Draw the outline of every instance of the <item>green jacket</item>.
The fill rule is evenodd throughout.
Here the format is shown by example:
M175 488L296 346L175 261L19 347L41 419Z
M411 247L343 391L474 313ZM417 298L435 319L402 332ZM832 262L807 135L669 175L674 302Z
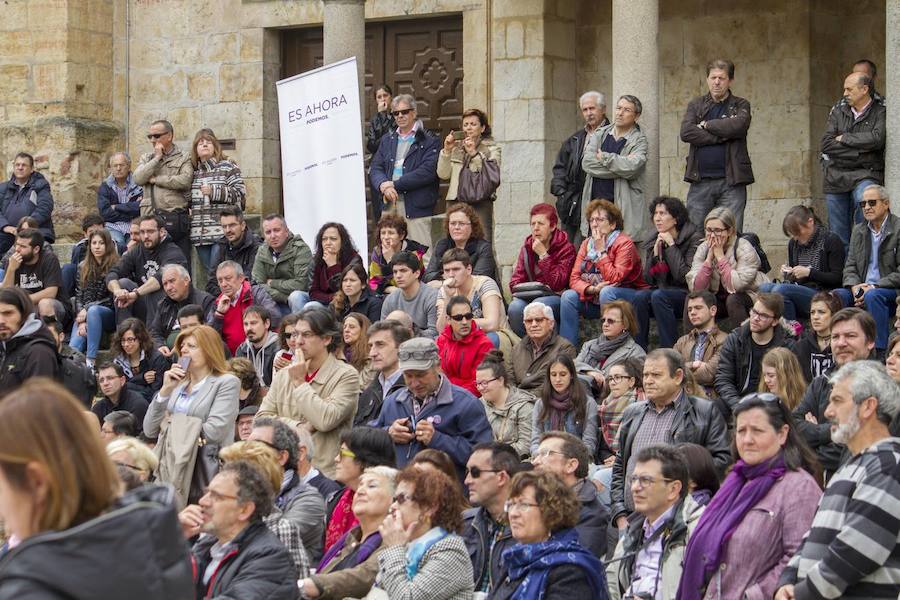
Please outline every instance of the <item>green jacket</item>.
M299 235L292 234L288 239L276 263L269 246L265 243L261 244L258 249L253 266L252 279L262 285L273 299L279 303L286 304L290 293L297 290L305 291L309 290L312 261L312 251Z

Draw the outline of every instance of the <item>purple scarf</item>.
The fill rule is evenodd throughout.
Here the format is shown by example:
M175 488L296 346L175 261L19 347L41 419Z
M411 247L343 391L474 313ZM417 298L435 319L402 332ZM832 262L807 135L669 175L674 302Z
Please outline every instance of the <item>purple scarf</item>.
M555 431L565 431L566 414L573 409L570 391L560 394L554 391L549 399L550 415L550 430Z
M738 461L706 508L688 542L684 557L683 570L676 600L702 600L705 588L721 561L721 556L730 538L749 510L764 498L776 481L784 475L786 469L782 452L772 459L757 465L748 465L742 460Z
M380 532L375 532L362 541L358 551L354 559L354 567L364 562L376 550L381 546L382 540ZM332 545L324 555L317 568L317 572L321 573L325 569L328 564L332 562L343 549L347 542L349 537L354 531L359 530L360 537L362 533L357 526L343 535L336 543Z

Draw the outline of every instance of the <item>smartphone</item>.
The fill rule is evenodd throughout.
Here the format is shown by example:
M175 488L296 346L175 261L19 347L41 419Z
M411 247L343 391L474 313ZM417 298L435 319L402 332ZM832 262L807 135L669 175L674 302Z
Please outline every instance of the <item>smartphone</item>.
M183 356L179 358L178 364L183 370L187 371L191 361L191 357L189 356Z
M456 141L461 141L465 139L465 133L462 131L453 131L453 136Z
M412 424L411 419L407 418L406 420L406 424L408 429L410 433L414 433L415 432L415 428Z
M855 296L854 297L858 299L863 297L865 292L864 289L860 288L859 288L855 294Z
M280 358L286 361L292 361L293 359L293 354L289 351L282 351L280 355Z

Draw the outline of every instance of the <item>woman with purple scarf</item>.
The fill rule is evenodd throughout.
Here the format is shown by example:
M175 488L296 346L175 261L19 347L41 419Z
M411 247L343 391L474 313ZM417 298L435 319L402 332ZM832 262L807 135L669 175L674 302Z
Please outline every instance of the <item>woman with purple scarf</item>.
M822 493L820 469L813 453L795 430L790 413L778 396L768 393L746 395L734 409L735 430L733 451L739 459L707 507L687 545L677 600L705 600L739 598L751 600L772 598L781 572L798 548L813 519Z
M323 600L365 596L374 583L378 568L378 555L382 549L382 537L378 529L388 514L395 489L396 469L384 466L366 468L362 475L352 503L352 509L359 523L340 538L324 555L316 570L316 575L300 580L298 584L303 598L315 598Z
M549 431L565 431L581 439L587 448L590 456L594 456L597 446L598 433L596 401L587 393L585 385L579 380L573 358L560 353L546 368L540 399L535 404L532 415L531 454L537 451L542 434Z

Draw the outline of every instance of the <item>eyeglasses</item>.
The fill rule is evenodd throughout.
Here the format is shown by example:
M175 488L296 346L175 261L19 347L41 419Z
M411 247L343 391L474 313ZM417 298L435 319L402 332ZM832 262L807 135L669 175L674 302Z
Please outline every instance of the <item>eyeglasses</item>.
M524 511L534 507L535 508L539 506L538 504L521 501L514 501L510 500L504 503L504 510L508 513L514 511Z
M760 319L771 320L775 319L775 316L760 312L754 309L750 309L750 313L752 317L755 317Z
M467 221L452 221L448 223L448 227L459 228L465 227L467 226L471 226L471 222Z
M301 337L301 333L297 331L293 331L286 335L290 339L294 339L299 338Z
M522 320L526 324L538 324L543 322L547 320L547 318L545 317L539 317L535 318L526 318Z
M770 402L781 403L780 397L775 394L767 392L762 392L760 393L752 393L741 398L738 404L750 403L755 401Z
M144 470L134 465L128 463L116 461L114 464L119 467L123 467L136 472L144 472Z
M657 479L653 477L645 475L632 475L629 480L632 487L637 487L640 489L648 487L652 485L658 481L662 481L667 483L675 480L665 478Z
M208 487L204 489L204 495L208 495L213 502L218 502L224 500L238 500L238 497L221 493Z
M403 109L392 111L392 115L396 117L399 116L404 116L412 112L415 109L409 108L406 109Z
M135 337L131 337L125 338L124 337L121 339L121 343L134 343L138 341L139 340Z
M474 383L475 387L479 389L483 389L487 387L491 383L499 379L500 376L489 379L480 381L476 380Z
M409 501L413 499L404 493L399 493L393 497L392 501L398 505L402 505Z
M438 361L439 359L437 353L433 348L428 350L399 350L398 355L399 361L418 360L427 360Z
M600 320L602 324L610 324L610 325L623 322L620 320L610 318L601 318Z
M350 450L345 448L341 448L339 452L339 455L346 458L355 459L357 458L357 456L354 452Z
M564 457L569 458L569 456L565 453L547 448L539 449L534 453L534 457L543 459L547 458L551 454L557 454Z
M466 474L471 476L474 479L478 479L484 473L496 473L500 470L486 469L481 469L476 466L470 468L466 467Z
M165 132L161 133L151 133L147 134L147 139L150 140L156 140L166 135L169 132Z
M460 322L464 320L470 321L474 318L474 314L471 312L455 315L450 315L449 318L455 321Z
M597 217L591 217L589 220L590 223L609 222L608 218L604 216L599 216Z
M625 375L620 375L611 375L607 377L608 381L615 383L629 379L633 379L633 376Z
M708 227L704 229L706 234L719 235L724 233L728 231L728 229L724 228L712 228Z
M864 199L857 202L860 208L867 206L870 208L874 208L879 201L879 199Z

